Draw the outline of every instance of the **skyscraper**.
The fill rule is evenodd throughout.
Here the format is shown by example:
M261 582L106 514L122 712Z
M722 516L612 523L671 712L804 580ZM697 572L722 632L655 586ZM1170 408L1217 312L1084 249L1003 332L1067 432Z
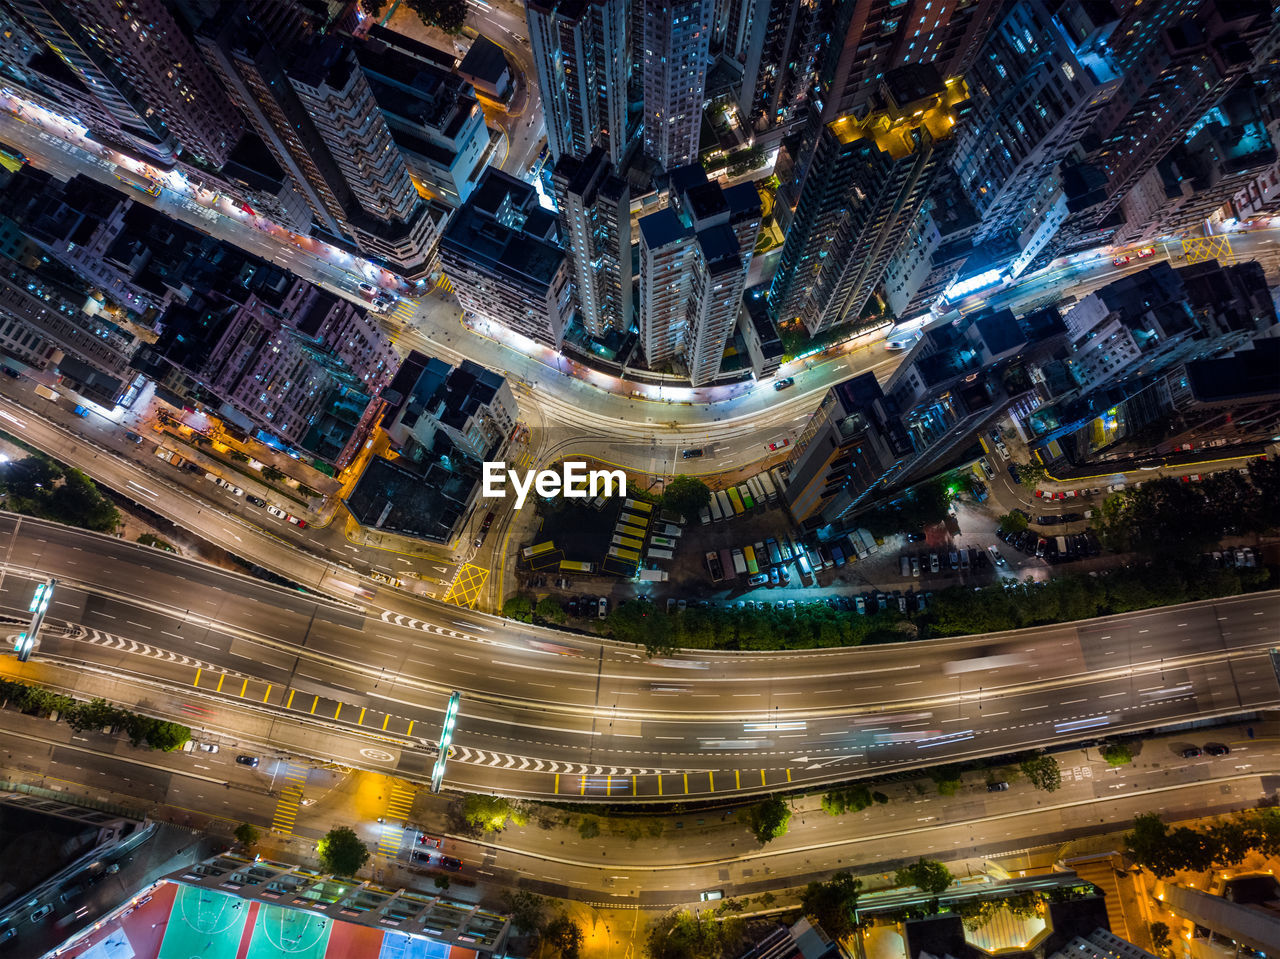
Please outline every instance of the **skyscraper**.
M553 162L566 155L586 156L596 144L607 144L609 162L619 166L627 148L627 83L629 48L626 43L628 0L526 0L526 16L546 121L548 144Z
M801 113L818 51L814 36L819 24L817 0L743 0L742 6L749 15L745 19L748 33L741 49L743 75L737 97L738 107L756 135L787 124Z
M199 39L207 57L282 168L293 178L321 227L340 238L349 238L360 252L379 259L410 279L429 273L438 240L436 226L409 175L408 169L346 38L312 31L301 18L280 20L269 35L255 24L243 4L203 30Z
M700 164L693 164L671 171L671 206L640 219L640 331L646 360L652 367L680 358L693 385L706 384L718 374L727 342L738 316L743 288L761 221L760 197L753 184L745 183L724 190L716 183L708 182Z
M850 113L825 125L807 176L770 291L770 308L780 323L800 319L811 335L848 321L857 320L924 201L942 144L950 139L969 93L962 79L942 80L932 66L915 65L890 72L880 84L877 100L862 120Z
M170 160L180 148L213 167L220 167L234 148L243 129L243 121L163 0L13 0L13 8L24 18L29 29L43 40L106 110L97 116L76 117L90 126L92 134L107 143L143 151L159 160ZM111 117L110 124L93 122Z
M558 212L561 242L569 256L574 279L574 302L583 327L590 336L599 339L611 330L626 331L632 320L632 294L630 194L627 184L616 176L603 147L597 146L582 160L570 155L562 156L554 168L553 181Z
M697 161L714 4L711 0L632 0L644 5L644 56L643 67L644 119L643 140L645 153L667 170Z

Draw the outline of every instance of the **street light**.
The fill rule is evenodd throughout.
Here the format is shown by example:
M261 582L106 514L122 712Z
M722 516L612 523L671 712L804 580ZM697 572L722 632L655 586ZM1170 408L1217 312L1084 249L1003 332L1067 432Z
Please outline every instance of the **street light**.
M439 742L437 759L433 768L431 783L431 792L437 794L440 790L456 721L461 694L457 691L453 691L449 700Z

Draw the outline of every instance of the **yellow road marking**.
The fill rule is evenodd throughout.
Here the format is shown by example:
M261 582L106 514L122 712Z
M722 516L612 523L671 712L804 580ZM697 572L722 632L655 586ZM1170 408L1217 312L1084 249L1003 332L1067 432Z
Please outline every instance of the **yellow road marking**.
M226 677L226 673L221 673L219 676L219 680L215 691L221 692L222 688L224 682Z
M765 770L761 769L760 771L761 783L762 786L767 785L766 781Z
M318 695L315 695L313 699L313 704L309 711L310 714L314 715L318 704Z
M559 788L560 774L556 773L555 776L555 782L554 791L557 795L559 792Z
M658 787L659 795L662 796L663 794L663 790L662 775L658 773Z
M333 718L336 720L338 719L342 708L342 703L339 702L335 710L335 714Z
M741 788L740 777L740 771L735 769L735 788Z
M198 687L200 677L202 673L202 668L198 668L196 674L195 679L192 685Z
M714 782L714 772L709 770L709 779L710 791L714 793L715 789Z
M262 700L263 703L266 703L271 692L273 687L271 684L268 684Z
M406 735L411 735L413 729L414 721L410 719L408 729Z
M366 708L362 706L357 722L358 725L362 725L364 717L366 712Z
M689 793L688 780L688 775L686 772L683 776L685 793L687 794Z
M611 776L606 776L606 796L611 795Z
M585 775L581 776L580 789L580 795L585 795L585 790L587 778Z
M246 677L243 681L240 696L242 699L245 695L247 690L247 683L248 681Z
M286 703L286 709L292 708L291 707L294 697L296 690L291 689L289 693L288 699Z
M390 716L388 713L384 718L384 722L382 725L382 730L386 730L389 722Z
M637 795L637 776L633 774L632 779L632 795Z
M793 781L792 780L791 770L789 768L786 770L787 780L789 782Z

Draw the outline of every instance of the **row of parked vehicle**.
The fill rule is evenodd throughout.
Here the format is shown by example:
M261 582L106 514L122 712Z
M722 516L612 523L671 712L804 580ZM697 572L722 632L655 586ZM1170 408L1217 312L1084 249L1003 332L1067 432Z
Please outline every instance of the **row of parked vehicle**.
M1060 562L1100 555L1100 544L1096 535L1092 529L1087 529L1079 533L1049 537L1043 536L1033 528L1016 533L1006 533L996 530L997 535L1012 547L1028 555L1033 555L1051 562Z
M1216 550L1211 553L1205 554L1206 564L1219 568L1253 568L1257 566L1257 558L1252 548L1245 547L1241 548L1226 548L1220 551Z
M920 576L922 572L936 574L949 571L968 571L990 565L992 561L984 550L973 546L958 547L954 545L951 549L914 555L906 554L900 556L900 574L903 578ZM992 547L992 555L999 564L1003 565L1003 559Z
M229 481L210 472L205 472L205 478L236 497L244 497L247 502L254 506L265 509L270 515L289 522L301 528L305 528L308 524L304 519L297 517L257 496L250 494L246 494L244 490Z

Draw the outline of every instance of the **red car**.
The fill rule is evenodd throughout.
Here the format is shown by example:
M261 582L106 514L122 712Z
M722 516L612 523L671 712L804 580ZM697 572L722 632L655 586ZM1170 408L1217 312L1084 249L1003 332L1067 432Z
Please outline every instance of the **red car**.
M776 451L785 448L789 445L789 438L785 438L780 441L769 444L767 448L771 451Z
M425 833L419 833L417 840L418 844L432 846L438 849L442 848L442 840L431 836Z
M1122 266L1130 262L1131 257L1126 255L1127 256L1117 257L1113 259L1113 266Z
M1155 251L1153 247L1147 247L1138 251L1137 256L1140 258L1146 258L1154 255Z
M306 521L298 517L293 516L292 514L288 514L286 518L289 522L301 528L306 528L308 525Z
M1038 498L1043 498L1045 494L1045 491L1041 489L1036 489L1034 495Z

